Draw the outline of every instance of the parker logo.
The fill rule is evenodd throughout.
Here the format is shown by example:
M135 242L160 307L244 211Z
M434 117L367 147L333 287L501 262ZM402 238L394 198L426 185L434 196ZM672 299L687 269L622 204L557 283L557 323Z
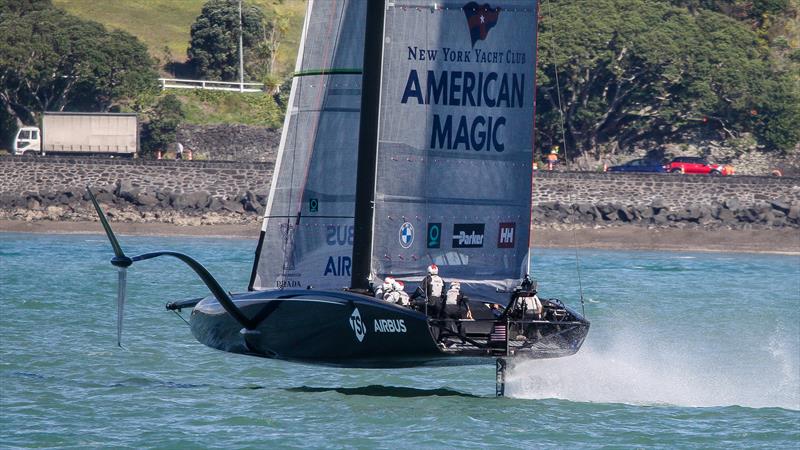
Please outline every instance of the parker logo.
M359 342L363 342L366 332L366 327L361 317L358 309L354 307L354 310L350 317L349 321L351 327L355 333L355 335Z
M485 224L455 224L452 239L452 248L479 248L483 247Z
M414 228L412 224L408 222L404 222L401 226L399 232L399 240L401 247L406 249L411 247L413 243L414 239Z
M513 248L515 245L515 231L516 223L499 223L499 231L497 244L498 248Z
M470 33L473 48L478 40L485 40L490 29L496 25L498 20L501 8L499 7L493 8L488 4L479 5L475 0L464 5L462 9L464 11Z

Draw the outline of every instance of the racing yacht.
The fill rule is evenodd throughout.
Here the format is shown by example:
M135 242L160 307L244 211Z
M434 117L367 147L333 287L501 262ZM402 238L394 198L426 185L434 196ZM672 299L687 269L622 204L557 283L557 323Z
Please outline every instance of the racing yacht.
M303 363L347 367L382 368L495 364L501 377L507 359L563 357L578 352L590 328L582 314L554 298L541 298L530 275L529 241L530 237L538 1L504 0L491 4L450 0L428 1L309 0L281 140L248 290L229 294L199 262L184 254L162 251L126 257L99 205L92 199L116 254L111 263L119 268L118 335L120 339L127 267L135 262L161 256L174 256L192 267L212 293L204 298L169 302L168 310L189 310L192 335L205 345L223 351ZM389 276L411 285L421 282L429 264L437 264L446 283L459 282L472 316L446 319L419 308L387 302L373 293ZM525 308L535 298L537 311Z

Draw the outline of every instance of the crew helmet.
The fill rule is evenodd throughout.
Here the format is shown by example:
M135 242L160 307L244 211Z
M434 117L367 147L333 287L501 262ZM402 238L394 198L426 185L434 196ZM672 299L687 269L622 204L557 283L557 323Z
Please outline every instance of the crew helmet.
M427 271L428 275L438 275L438 267L436 264L432 264L427 267Z
M401 281L397 280L393 280L393 286L396 291L403 291L404 289L404 283Z
M460 282L457 281L453 281L450 285L450 289L456 290L460 290Z
M382 285L382 288L384 292L388 292L395 289L395 282L394 278L390 277L386 277Z

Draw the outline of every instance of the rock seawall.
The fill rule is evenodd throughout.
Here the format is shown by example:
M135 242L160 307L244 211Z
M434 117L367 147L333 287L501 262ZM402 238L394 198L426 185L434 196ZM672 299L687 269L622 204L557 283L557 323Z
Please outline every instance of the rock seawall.
M225 124L215 125L193 125L183 124L178 127L176 139L183 144L186 149L190 149L198 159L221 161L274 162L280 141L282 131L264 127Z
M0 165L0 219L25 220L95 220L84 186L91 185L114 220L131 222L160 222L190 225L247 223L260 221L273 172L273 162L241 163L218 161L111 160L91 158L65 158L1 157ZM533 211L535 227L606 227L630 224L651 227L720 229L747 229L800 228L800 178L754 177L741 176L720 177L668 174L608 174L581 172L538 172L534 180Z

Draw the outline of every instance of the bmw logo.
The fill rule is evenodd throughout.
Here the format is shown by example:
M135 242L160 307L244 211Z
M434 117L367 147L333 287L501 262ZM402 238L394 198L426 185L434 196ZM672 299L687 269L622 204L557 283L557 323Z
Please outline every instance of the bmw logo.
M413 243L414 237L414 228L412 224L408 222L404 222L401 226L399 232L399 240L401 247L406 249L411 247Z

